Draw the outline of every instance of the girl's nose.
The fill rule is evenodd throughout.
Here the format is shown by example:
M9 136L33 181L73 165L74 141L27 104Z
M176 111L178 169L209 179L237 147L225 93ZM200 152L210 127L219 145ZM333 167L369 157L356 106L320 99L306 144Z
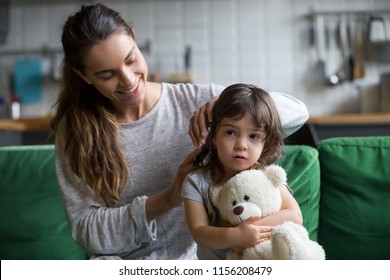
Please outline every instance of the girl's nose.
M247 146L245 140L240 138L237 138L236 144L235 147L237 150L245 150Z

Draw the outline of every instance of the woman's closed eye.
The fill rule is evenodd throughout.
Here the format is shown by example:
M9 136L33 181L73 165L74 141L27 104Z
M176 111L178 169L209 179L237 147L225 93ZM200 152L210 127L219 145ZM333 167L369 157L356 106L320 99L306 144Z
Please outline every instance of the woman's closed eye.
M102 80L109 80L113 78L114 76L114 72L112 71L107 71L98 75L98 78Z

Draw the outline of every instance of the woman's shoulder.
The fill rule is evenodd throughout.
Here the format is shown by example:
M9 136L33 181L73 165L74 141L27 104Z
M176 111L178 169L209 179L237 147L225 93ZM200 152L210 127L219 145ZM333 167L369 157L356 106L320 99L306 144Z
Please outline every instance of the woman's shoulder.
M208 94L212 96L215 96L220 94L224 88L223 86L218 85L210 83L211 84L195 83L179 83L175 84L171 83L162 83L163 88L163 92L165 91L169 93L179 94L192 95L204 94Z

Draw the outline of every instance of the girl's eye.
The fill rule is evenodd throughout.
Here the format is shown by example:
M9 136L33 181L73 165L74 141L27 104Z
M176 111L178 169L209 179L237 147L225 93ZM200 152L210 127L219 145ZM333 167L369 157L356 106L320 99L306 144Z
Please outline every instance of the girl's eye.
M265 133L255 133L250 135L250 139L255 140L263 140L265 137Z
M229 136L234 136L235 134L236 133L232 130L227 130L225 133Z

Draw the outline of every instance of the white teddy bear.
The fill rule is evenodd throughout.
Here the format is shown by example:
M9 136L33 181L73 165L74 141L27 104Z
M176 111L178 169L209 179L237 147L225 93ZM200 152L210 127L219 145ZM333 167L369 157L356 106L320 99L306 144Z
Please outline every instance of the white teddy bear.
M212 200L214 204L219 210L222 219L229 222L233 225L237 225L252 216L266 216L280 210L282 201L280 191L280 189L287 181L285 170L279 166L275 165L270 165L264 170L251 170L243 171L233 177L221 187L213 187ZM308 233L304 226L291 222L286 222L275 227L269 240L262 242L254 247L246 248L241 255L232 251L228 256L229 259L240 259L305 260L325 260L325 253L321 245L309 239Z

